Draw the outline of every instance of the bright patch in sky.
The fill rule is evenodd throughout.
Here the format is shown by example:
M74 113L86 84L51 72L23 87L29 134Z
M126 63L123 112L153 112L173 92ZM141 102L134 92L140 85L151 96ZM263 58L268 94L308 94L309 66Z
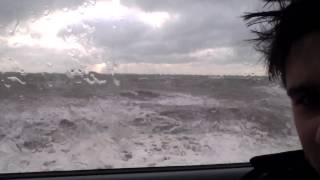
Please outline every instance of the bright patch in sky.
M106 63L98 63L100 64L95 64L91 66L88 66L88 71L93 71L94 72L101 73L105 70L107 66Z
M33 22L26 24L26 27L22 27L18 26L16 31L13 36L12 36L7 39L8 45L17 47L22 46L38 46L46 48L51 48L63 50L74 49L85 51L85 48L75 39L72 41L67 41L57 36L61 30L66 29L72 33L72 30L67 27L92 20L109 21L114 21L134 19L135 21L146 24L152 28L161 28L170 18L170 14L166 12L145 12L136 8L129 8L121 4L120 0L114 0L112 1L101 1L93 4L87 3L84 4L76 10L62 10L51 12L46 11L44 16ZM94 28L90 29L94 31Z
M189 56L192 57L199 59L211 59L213 62L216 59L220 59L218 60L229 58L234 56L235 54L233 49L232 48L224 47L218 47L220 48L215 48L203 49L190 53Z
M142 22L151 26L155 28L161 28L166 21L170 19L170 17L169 13L165 12L156 12L152 13L139 13L138 16Z

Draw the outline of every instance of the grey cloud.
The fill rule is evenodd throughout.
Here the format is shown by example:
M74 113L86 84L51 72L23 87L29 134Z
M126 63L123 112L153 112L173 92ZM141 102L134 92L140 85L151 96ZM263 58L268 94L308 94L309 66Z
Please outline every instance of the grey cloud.
M250 37L249 32L245 26L245 24L240 17L245 11L249 11L248 4L254 2L249 0L241 2L237 0L224 1L200 0L196 1L186 0L166 1L129 0L122 1L125 6L138 7L146 11L167 11L178 15L178 19L174 19L166 23L164 27L160 30L155 30L147 26L133 20L119 21L107 21L85 22L96 28L96 31L90 35L94 43L98 46L111 48L114 55L120 59L127 59L127 61L143 61L158 63L162 62L173 63L180 62L181 60L166 57L175 57L178 53L182 58L188 53L199 50L208 48L225 47L229 47L234 48L236 52L239 52L238 57L246 53L243 49L248 49L249 44L241 43ZM116 25L116 29L111 28ZM189 61L186 57L184 61ZM155 57L163 57L161 58L153 58Z
M73 32L63 29L58 35L63 38L68 38L68 36L79 36L85 32L85 37L92 46L103 49L110 52L106 58L114 59L121 63L126 62L170 63L182 63L198 61L210 64L229 64L236 63L253 62L257 57L250 44L244 41L252 37L241 18L244 12L255 10L261 5L259 1L253 0L178 0L163 0L159 1L147 0L122 0L121 3L129 7L134 7L147 12L162 11L168 12L175 17L170 20L160 29L155 29L134 19L134 17L122 20L104 20L100 19L88 20L71 26ZM65 7L75 8L84 2L75 0L69 1L57 0L48 2L39 0L33 1L29 0L23 1L17 1L6 0L1 2L0 11L0 21L3 23L13 22L16 17L30 18L30 11L34 11L40 15L49 5L52 9L57 9ZM224 47L233 49L234 53L232 57L217 59L198 59L188 55L199 50ZM83 23L96 29L91 33L87 33L87 29L83 27ZM3 7L16 8L16 12L2 11ZM48 52L43 52L43 58ZM61 60L66 58L59 57ZM24 2L20 4L16 2Z
M57 9L67 8L72 9L77 7L82 4L83 4L84 0L52 0L48 1L42 0L1 0L0 5L0 26L2 30L9 25L11 29L17 28L14 26L18 26L20 22L32 18L37 18L44 15L45 12L50 13L50 11L53 11Z

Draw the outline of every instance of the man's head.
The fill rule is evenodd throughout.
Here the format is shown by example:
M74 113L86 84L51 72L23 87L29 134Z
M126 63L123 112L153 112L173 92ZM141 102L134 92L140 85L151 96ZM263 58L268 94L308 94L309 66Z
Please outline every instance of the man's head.
M259 25L257 30L253 31L259 36L254 40L256 43L256 48L263 53L264 53L269 74L270 79L281 79L292 101L292 105L296 127L306 156L314 168L320 173L320 0L266 0L266 6L270 6L273 10L263 12L251 13L244 16L249 25Z

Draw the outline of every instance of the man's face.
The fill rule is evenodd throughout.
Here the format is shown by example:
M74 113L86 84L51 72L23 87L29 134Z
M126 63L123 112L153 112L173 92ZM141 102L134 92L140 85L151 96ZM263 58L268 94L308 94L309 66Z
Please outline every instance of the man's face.
M308 35L293 45L289 54L286 69L286 79L287 81L286 86L288 94L291 98L295 122L298 133L306 156L314 168L316 168L319 173L320 171L320 33L313 33Z

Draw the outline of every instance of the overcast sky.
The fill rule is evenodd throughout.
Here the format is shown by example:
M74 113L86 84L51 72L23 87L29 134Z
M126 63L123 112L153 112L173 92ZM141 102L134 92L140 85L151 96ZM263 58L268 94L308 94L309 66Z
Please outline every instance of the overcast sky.
M0 0L0 7L0 71L52 72L65 72L74 68L105 73L149 73L182 74L249 74L254 73L260 75L264 74L264 69L259 59L259 55L245 39L253 38L241 17L245 12L259 10L261 6L259 0L120 0L107 1L55 0L50 1L36 0Z

